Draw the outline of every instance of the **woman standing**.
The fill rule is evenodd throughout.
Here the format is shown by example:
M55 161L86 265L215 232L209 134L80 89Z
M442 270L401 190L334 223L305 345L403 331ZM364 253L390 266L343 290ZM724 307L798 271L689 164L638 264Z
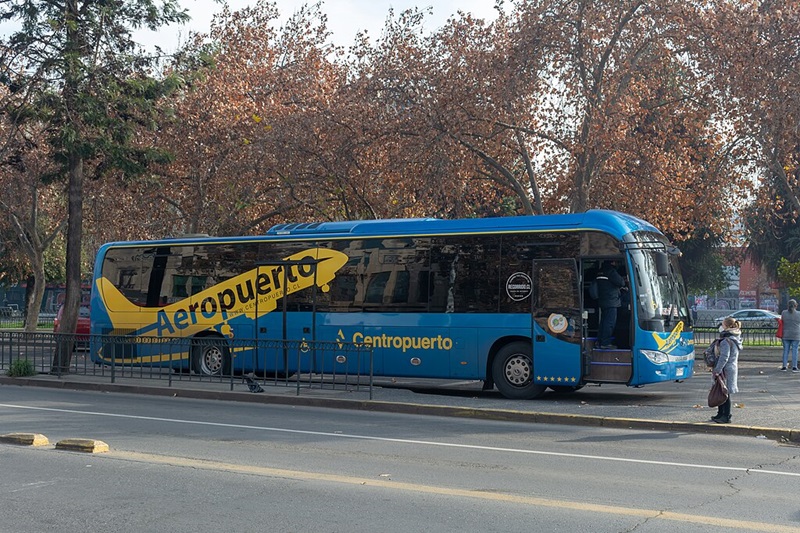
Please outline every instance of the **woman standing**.
M725 403L719 406L717 414L711 420L717 423L731 423L731 395L738 392L738 356L742 347L741 332L741 326L738 320L727 316L720 326L719 358L713 369L713 378L715 382L717 377L720 373L725 380L729 395Z
M798 372L798 345L800 342L800 312L797 311L797 301L791 298L788 302L788 308L781 313L781 319L783 323L783 334L782 338L783 348L783 362L781 370L786 372L789 354L791 351L792 359L792 372Z

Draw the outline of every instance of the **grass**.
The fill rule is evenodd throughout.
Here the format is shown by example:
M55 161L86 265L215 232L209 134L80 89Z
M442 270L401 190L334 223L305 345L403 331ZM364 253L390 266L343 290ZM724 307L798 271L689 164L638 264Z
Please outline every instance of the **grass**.
M19 359L12 361L7 374L10 377L26 377L34 375L37 373L34 366L33 362L27 359Z
M0 329L24 329L24 320L2 320L0 323ZM46 321L37 323L37 330L53 330L53 325L52 321Z

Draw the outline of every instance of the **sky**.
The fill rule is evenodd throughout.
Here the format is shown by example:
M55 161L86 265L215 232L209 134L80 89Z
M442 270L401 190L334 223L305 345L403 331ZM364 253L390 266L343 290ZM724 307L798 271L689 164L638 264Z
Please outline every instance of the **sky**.
M359 30L366 30L374 38L379 37L390 8L394 9L396 15L407 9L415 7L422 9L431 8L433 13L426 15L425 31L432 31L444 25L449 17L459 10L470 13L479 18L490 20L495 19L494 0L328 0L322 2L321 11L328 15L328 27L332 34L333 44L349 48ZM221 11L221 5L213 0L181 0L180 5L189 11L192 21L184 27L176 26L166 27L155 33L143 32L137 40L144 45L158 45L166 52L174 51L186 38L190 31L204 33L208 32L213 15ZM302 0L274 0L280 13L282 22L303 5L310 2ZM232 12L255 3L255 0L228 0Z

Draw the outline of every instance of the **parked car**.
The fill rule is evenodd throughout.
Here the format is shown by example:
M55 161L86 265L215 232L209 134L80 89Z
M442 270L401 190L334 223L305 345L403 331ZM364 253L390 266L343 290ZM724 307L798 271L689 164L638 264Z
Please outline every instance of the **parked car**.
M82 305L79 309L79 314L76 333L83 335L89 335L90 331L90 307ZM63 305L59 307L54 320L54 333L59 333L64 306Z
M756 327L771 328L777 328L778 321L780 315L771 311L758 309L745 309L734 312L727 316L734 318L740 322L743 328L748 327L752 328ZM720 325L725 317L719 317L715 319L716 324Z

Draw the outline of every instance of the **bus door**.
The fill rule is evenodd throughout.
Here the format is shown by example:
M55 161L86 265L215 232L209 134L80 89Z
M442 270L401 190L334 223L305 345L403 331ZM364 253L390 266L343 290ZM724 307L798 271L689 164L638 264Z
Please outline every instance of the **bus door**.
M307 258L299 261L285 260L259 264L256 282L268 287L274 298L269 298L269 294L259 297L255 314L255 329L258 345L256 367L280 374L313 371L317 366L316 355L313 348L316 340L316 306L318 287L316 281L316 260Z
M629 291L626 287L620 291L621 306L617 310L615 327L612 333L613 347L600 348L598 344L599 331L602 318L602 312L597 294L592 294L591 282L596 279L602 268L604 261L615 261L620 265L624 264L623 257L584 258L583 264L584 272L584 307L587 318L587 332L584 339L584 352L586 357L584 369L584 381L612 383L627 383L631 380L633 371L631 334L633 326ZM621 276L628 277L622 266L616 267Z
M580 301L578 266L574 258L562 259L538 259L533 261L532 333L533 346L534 378L537 383L558 390L562 387L576 387L581 384L583 363L582 356L582 311Z

